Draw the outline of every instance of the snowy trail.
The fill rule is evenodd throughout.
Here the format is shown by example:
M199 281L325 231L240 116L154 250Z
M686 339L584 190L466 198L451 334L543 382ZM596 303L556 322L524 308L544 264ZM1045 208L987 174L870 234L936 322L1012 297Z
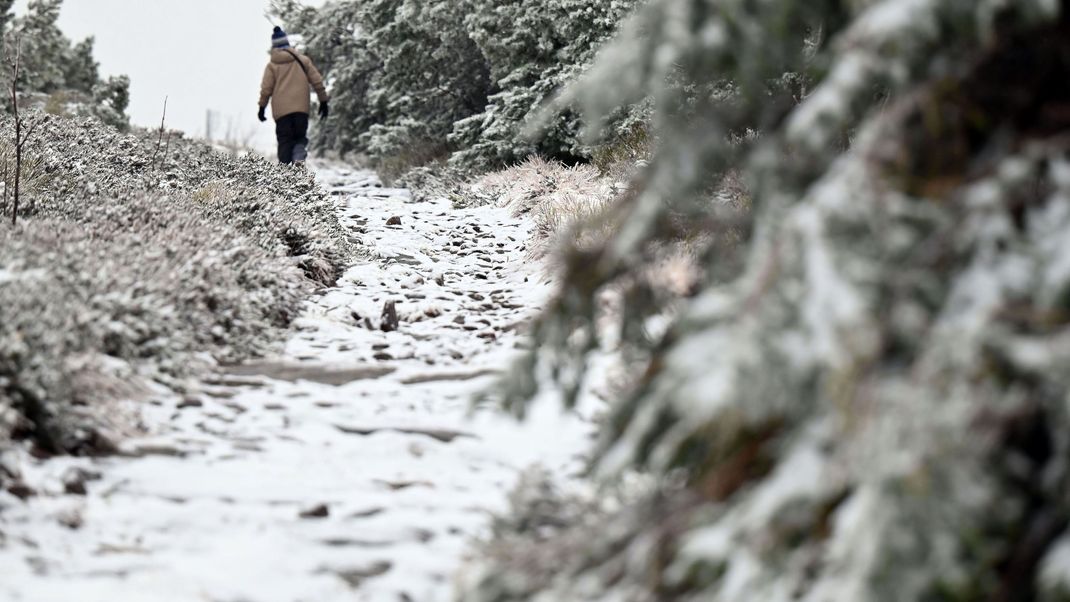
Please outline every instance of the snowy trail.
M452 599L454 575L473 537L486 533L490 513L502 509L520 471L538 462L561 476L574 472L591 430L588 420L562 414L550 403L520 425L487 406L469 416L473 394L486 388L512 360L523 340L518 330L545 300L549 288L524 253L530 225L497 208L454 210L446 202L413 203L406 191L381 189L373 175L339 168L321 170L318 179L339 199L344 219L376 257L351 269L337 287L312 300L280 357L212 375L196 395L167 401L143 411L145 423L159 430L153 437L127 443L128 458L62 459L22 468L29 480L46 484L44 494L0 511L0 596L1 600L43 602L140 600L277 602L352 600L433 602ZM60 478L76 466L101 474L87 483L88 495L66 495ZM400 329L384 333L378 326L385 301L396 300Z

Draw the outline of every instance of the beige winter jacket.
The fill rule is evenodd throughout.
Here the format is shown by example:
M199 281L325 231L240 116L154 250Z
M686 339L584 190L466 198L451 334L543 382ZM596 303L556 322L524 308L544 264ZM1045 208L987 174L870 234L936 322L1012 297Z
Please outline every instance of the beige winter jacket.
M329 100L322 76L309 58L298 51L291 49L272 49L270 61L265 69L262 82L259 106L264 108L271 99L273 118L277 120L281 117L294 113L310 113L310 97L309 88L314 89L321 103ZM296 62L294 55L299 56L305 70Z

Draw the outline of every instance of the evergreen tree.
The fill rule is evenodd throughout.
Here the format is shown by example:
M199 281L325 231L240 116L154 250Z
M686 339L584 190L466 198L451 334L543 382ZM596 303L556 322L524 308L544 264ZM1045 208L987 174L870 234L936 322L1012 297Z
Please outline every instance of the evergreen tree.
M123 75L96 82L92 90L92 102L88 111L103 122L124 129L128 124L128 118L126 114L130 99L129 89L130 81L128 77Z
M363 6L361 17L371 44L384 67L377 75L367 97L372 113L383 117L362 138L369 154L380 162L413 154L413 165L448 154L447 136L455 123L481 109L485 104L490 84L486 65L478 49L463 29L462 20L466 10L466 3L453 0L426 1L408 0L371 0Z
M62 0L32 0L29 5L27 14L14 20L14 34L22 45L21 90L49 93L66 88L67 61L71 56L71 45L58 26L58 21Z
M101 80L99 73L99 66L93 56L94 42L92 36L74 45L57 26L63 0L32 0L28 6L28 12L22 17L14 18L10 11L13 1L0 0L0 27L8 41L8 52L13 52L16 39L21 46L20 92L51 94L67 97L79 107L79 112L92 115L121 129L128 126L128 119L125 113L129 100L129 79L124 76Z
M573 114L556 119L529 139L526 126L555 92L588 65L596 50L638 0L539 0L527 3L508 0L337 0L317 9L304 7L294 0L275 0L274 12L286 20L288 28L306 35L309 53L323 64L325 76L331 81L337 116L322 127L321 139L334 150L365 152L382 167L397 162L397 170L452 156L453 165L466 169L489 169L537 153L570 160L585 160L587 152L578 139L578 121Z
M76 44L71 48L64 65L64 86L69 89L91 94L100 80L98 71L99 65L95 60L93 54L95 38L90 37Z
M490 85L487 68L475 44L465 35L462 22L467 4L444 0L421 2L413 0L371 0L329 3L320 10L304 8L291 0L274 2L274 11L286 18L288 28L305 34L310 55L321 62L325 76L331 81L335 116L324 129L325 141L340 152L364 152L380 164L402 160L414 165L449 154L447 138L455 122L483 108Z
M12 9L16 0L0 0L0 31L6 31L9 24L14 17Z
M300 32L306 46L305 51L311 56L330 83L332 96L330 119L317 123L316 143L341 153L359 152L363 150L359 137L381 118L373 113L366 100L375 75L382 69L382 62L369 46L367 37L359 34L362 30L358 16L357 3L329 3L319 9L311 8L293 0L274 0L272 12L286 18L287 28L294 32Z
M861 2L772 0L653 0L563 102L581 101L594 130L620 106L651 97L659 147L637 193L621 201L621 230L603 247L569 256L564 291L537 329L541 360L574 389L595 341L595 294L641 267L645 248L671 238L681 217L717 221L705 193L729 167L744 169L756 212L745 268L728 280L714 270L718 256L708 256L711 275L607 421L592 471L610 487L639 470L650 484L645 493L629 492L622 510L606 506L551 538L543 524L515 519L470 587L466 600L748 600L1070 600L1070 463L1070 344L1070 142L1070 1L870 0ZM632 302L620 332L631 333L656 309ZM537 379L522 370L512 384L531 394ZM698 95L724 79L731 93Z
M534 153L571 162L586 159L588 154L579 138L579 119L569 111L535 133L526 131L546 102L589 64L597 50L616 30L622 20L636 5L636 0L545 0L538 2L515 0L475 0L465 19L465 28L489 65L491 76L498 91L490 97L486 108L456 124L450 138L459 151L451 159L456 166L488 169L514 162Z

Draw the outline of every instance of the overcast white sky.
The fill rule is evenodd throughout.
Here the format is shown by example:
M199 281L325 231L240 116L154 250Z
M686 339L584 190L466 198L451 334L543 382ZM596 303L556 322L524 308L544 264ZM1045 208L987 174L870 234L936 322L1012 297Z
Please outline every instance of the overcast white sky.
M264 17L269 0L64 0L59 26L75 42L91 35L96 38L96 57L103 75L127 74L131 79L131 104L128 112L134 124L158 127L165 95L169 97L167 124L195 136L204 136L206 110L213 110L232 120L236 128L256 133L256 146L266 150L275 144L272 121L261 124L256 118L259 83L268 55L272 26ZM22 15L29 0L18 0L15 11ZM306 4L319 4L323 1L311 0Z

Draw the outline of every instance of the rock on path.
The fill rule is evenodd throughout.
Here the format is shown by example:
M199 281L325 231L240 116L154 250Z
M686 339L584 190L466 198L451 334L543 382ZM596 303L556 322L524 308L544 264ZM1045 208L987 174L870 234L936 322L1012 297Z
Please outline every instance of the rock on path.
M337 168L321 170L318 177L339 202L344 220L373 256L350 270L337 286L311 301L279 358L227 369L206 379L198 393L168 400L141 412L154 435L124 444L124 456L99 460L61 459L22 467L41 494L24 501L0 493L0 599L7 601L159 601L276 602L352 600L432 602L451 599L453 576L475 537L485 535L491 513L505 508L505 496L522 470L537 462L561 475L575 470L591 429L585 419L561 415L551 403L520 425L487 406L470 415L472 395L488 387L522 347L522 329L549 292L524 252L530 225L497 208L453 210L446 201L414 203L407 191L383 189L372 174ZM74 468L92 477L71 485Z

